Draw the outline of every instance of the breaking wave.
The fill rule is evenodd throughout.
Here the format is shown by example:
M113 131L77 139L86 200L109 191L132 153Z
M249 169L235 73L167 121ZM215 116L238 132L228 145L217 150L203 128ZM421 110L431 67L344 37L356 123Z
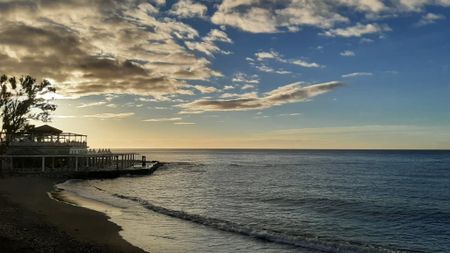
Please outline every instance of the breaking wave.
M404 251L385 248L373 245L367 245L354 242L336 241L324 240L319 238L289 235L281 232L264 229L258 229L242 224L220 219L207 217L182 211L169 209L161 206L156 205L137 197L123 195L121 194L113 194L113 196L123 199L130 200L138 203L147 209L164 215L192 222L214 228L223 231L235 233L266 241L294 246L312 250L316 250L324 252L335 253L384 253L407 252L409 251Z

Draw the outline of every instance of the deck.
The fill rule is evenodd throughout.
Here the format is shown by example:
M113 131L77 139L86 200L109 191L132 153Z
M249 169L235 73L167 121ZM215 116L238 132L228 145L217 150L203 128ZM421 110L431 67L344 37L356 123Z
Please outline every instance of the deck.
M102 153L92 153L90 152L85 154L47 155L4 155L0 156L0 170L4 173L12 173L16 174L29 173L50 173L73 172L107 171L130 170L136 169L136 165L142 164L142 161L136 159L137 153L112 153L108 152Z

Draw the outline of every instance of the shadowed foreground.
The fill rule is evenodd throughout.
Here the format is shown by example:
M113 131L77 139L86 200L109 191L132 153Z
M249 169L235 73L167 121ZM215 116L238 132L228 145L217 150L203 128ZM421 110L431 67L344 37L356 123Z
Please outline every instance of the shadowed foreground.
M12 252L138 252L142 253L143 251L133 246L119 236L120 227L108 221L106 215L94 211L58 202L49 198L47 192L52 190L57 180L39 177L17 177L13 178L0 178L0 247L3 253Z

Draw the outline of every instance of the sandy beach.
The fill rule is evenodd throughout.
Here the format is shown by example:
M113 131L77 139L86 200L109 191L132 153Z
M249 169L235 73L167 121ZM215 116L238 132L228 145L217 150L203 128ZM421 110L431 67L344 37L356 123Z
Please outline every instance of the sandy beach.
M53 200L49 198L48 192L53 190L54 185L63 179L57 179L33 176L13 177L0 178L0 247L4 253L9 252L137 252L145 252L125 241L119 234L120 227L108 221L107 216L102 213L74 206Z

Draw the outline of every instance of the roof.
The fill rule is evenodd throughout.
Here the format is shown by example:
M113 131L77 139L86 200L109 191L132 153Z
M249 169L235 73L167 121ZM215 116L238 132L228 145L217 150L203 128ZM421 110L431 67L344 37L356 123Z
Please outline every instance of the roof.
M41 134L61 134L63 131L48 125L41 125L43 126L36 127L30 130L30 133Z

